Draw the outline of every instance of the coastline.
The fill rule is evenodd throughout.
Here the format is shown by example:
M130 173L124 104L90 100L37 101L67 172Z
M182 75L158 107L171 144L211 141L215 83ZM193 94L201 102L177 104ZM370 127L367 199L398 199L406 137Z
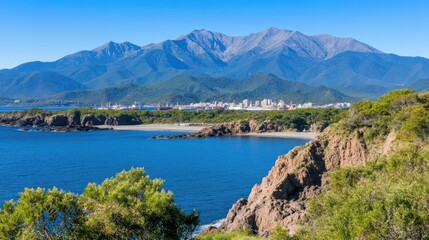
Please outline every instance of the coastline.
M96 127L103 128L111 128L114 130L130 130L149 131L168 131L189 132L197 132L208 126L196 125L190 125L168 124L140 124L138 125L99 125Z
M319 133L311 132L265 132L261 133L253 133L237 134L232 136L237 137L258 137L275 138L279 138L298 139L312 139L317 136L319 135Z
M188 132L193 133L198 132L209 125L201 126L203 125L195 126L188 125L170 124L142 124L140 125L119 125L115 126L105 125L100 125L96 127L103 128L111 128L114 130L124 131L126 130L149 131L167 131ZM262 133L254 133L236 134L231 137L255 137L278 138L301 139L312 139L320 133L310 132L264 132Z

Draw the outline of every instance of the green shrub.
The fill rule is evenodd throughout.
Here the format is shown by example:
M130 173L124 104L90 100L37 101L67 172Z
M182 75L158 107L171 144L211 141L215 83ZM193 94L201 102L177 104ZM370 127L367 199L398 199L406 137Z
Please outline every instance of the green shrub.
M412 147L400 151L389 158L365 167L340 169L328 175L330 189L326 192L315 198L310 202L308 218L308 223L297 233L296 237L304 239L427 239L429 235L429 181L429 153L425 151L418 151Z
M261 238L255 235L249 230L236 230L234 231L225 232L213 233L209 233L201 234L203 235L197 237L197 240L256 240L261 239Z
M289 235L289 233L287 229L283 228L279 225L278 224L271 234L270 239L271 240L287 240L291 239Z

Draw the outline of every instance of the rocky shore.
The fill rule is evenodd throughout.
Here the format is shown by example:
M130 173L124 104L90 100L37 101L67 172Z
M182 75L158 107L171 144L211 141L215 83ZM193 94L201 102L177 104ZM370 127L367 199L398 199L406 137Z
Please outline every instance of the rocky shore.
M56 126L52 126L50 127L27 127L19 128L19 131L28 132L78 132L82 131L86 132L90 131L109 130L113 130L113 128L103 128L91 126L66 126L62 127Z
M73 131L85 131L108 130L113 130L108 126L119 125L132 125L141 124L141 122L127 115L123 115L112 117L106 117L102 115L97 115L99 116L89 114L81 115L80 112L69 112L62 114L34 113L25 112L5 113L0 114L0 126L21 127L21 131L35 130L38 131L64 131L68 132Z
M282 125L274 123L268 121L260 123L251 120L249 121L233 122L217 124L204 128L196 133L182 134L178 135L168 136L161 135L151 137L154 139L195 139L211 137L232 136L240 135L245 137L245 134L256 133L263 133L286 132L284 131L293 132L297 132L297 129L285 129Z
M51 112L37 112L21 111L23 112L5 113L0 113L0 126L6 126L21 127L21 131L63 131L67 132L74 131L118 130L152 130L150 129L173 131L185 131L191 133L169 136L160 135L151 137L154 139L195 139L211 137L232 136L254 136L254 134L261 134L289 132L291 134L295 132L300 132L296 129L292 129L286 128L280 123L268 121L258 122L254 120L249 120L237 121L226 123L221 123L210 125L192 124L184 126L185 125L158 125L154 126L148 125L142 125L142 121L130 115L106 116L102 114L82 114L78 111L72 111L59 113ZM291 136L298 138L311 138L320 130L314 127L306 132L301 132L303 136ZM309 134L305 135L307 133L311 133L314 135Z

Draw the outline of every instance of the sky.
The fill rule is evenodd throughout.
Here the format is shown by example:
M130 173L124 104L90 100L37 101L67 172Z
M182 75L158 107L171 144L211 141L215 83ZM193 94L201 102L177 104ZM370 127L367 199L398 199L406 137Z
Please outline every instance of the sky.
M298 31L308 35L325 33L340 37L352 37L385 52L406 56L421 56L429 58L429 1L425 0L274 0L157 0L151 1L139 0L0 0L0 69L13 67L28 61L53 61L74 52L93 49L109 41L121 42L128 41L138 45L144 45L170 39L174 39L195 29L205 29L224 33L232 36L245 35L272 27Z

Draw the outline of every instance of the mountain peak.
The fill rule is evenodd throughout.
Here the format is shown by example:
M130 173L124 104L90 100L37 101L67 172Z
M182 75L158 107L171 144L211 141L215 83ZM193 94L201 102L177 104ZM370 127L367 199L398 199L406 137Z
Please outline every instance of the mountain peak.
M102 51L108 49L115 49L122 48L133 49L137 50L141 48L140 47L128 41L126 41L122 43L118 43L111 41L109 41L94 49L93 51Z
M97 55L98 56L105 56L117 58L120 58L132 55L142 49L138 46L131 43L127 41L122 43L118 43L111 41L110 41L93 50Z
M342 52L350 51L357 52L365 52L380 53L384 53L377 49L359 41L353 38L348 37L344 38L337 37L327 34L319 34L311 37L314 39L322 45L323 45L325 50L327 54L326 58L330 58Z
M198 38L212 39L221 38L222 38L227 35L217 32L210 31L205 29L201 29L197 30L197 29L189 33L178 37L177 40L190 39L194 40Z
M264 33L276 34L283 33L289 33L293 32L293 31L285 29L282 29L274 27L271 27L261 32Z

